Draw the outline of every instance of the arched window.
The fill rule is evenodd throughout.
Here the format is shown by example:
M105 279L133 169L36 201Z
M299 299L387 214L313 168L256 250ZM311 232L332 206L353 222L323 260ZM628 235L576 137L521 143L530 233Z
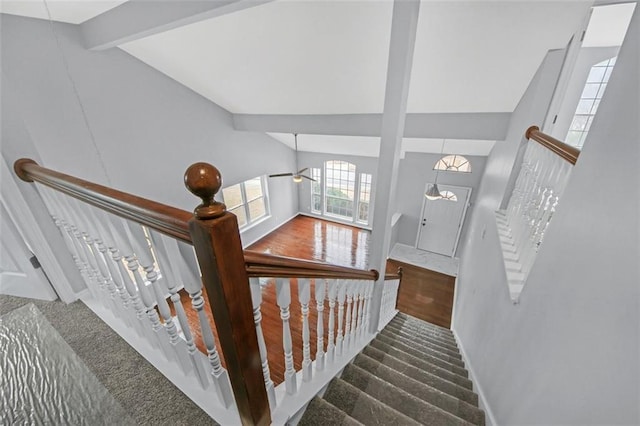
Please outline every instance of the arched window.
M616 61L616 57L612 58L596 64L591 68L572 121L566 139L566 143L581 149L594 117L596 113Z
M457 197L456 194L450 191L444 190L446 191L440 191L440 193L442 197L443 200L447 200L455 202L457 201Z
M438 160L434 167L434 170L439 170L469 173L471 172L471 166L469 160L463 156L459 155L447 155Z

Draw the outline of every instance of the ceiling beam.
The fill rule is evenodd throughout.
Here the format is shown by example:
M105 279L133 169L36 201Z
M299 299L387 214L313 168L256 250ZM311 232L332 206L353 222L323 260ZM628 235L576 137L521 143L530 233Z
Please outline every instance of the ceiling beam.
M273 0L202 0L178 1L172 0L160 1L138 0L130 0L81 24L81 29L84 39L86 48L92 50L102 50L110 48L145 37L204 20L220 16L266 3Z
M351 136L380 136L382 121L382 114L348 114L326 115L285 115L233 114L234 129L241 131L252 131L282 133L290 133ZM491 140L505 140L511 113L414 113L406 114L403 137L420 138L476 139Z

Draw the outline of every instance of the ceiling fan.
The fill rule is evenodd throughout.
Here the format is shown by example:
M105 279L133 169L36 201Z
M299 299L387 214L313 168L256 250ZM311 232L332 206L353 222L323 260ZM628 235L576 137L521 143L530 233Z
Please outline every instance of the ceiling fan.
M301 183L303 178L316 182L316 180L308 176L301 174L308 170L308 167L299 170L296 172L285 173L273 174L269 175L270 178L275 177L279 177L292 176L295 183ZM298 156L297 133L294 133L295 153L296 169L298 169Z

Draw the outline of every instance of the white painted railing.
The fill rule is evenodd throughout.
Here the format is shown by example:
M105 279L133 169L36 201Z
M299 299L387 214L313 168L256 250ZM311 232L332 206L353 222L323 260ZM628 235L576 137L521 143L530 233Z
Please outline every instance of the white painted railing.
M55 191L43 185L37 186L55 224L60 229L69 250L85 282L91 297L84 300L97 314L108 315L109 325L119 322L135 333L134 340L140 340L133 346L167 376L181 376L182 390L219 422L239 424L239 419L227 373L221 362L213 330L205 312L202 281L192 247L176 240L110 214ZM191 306L199 320L199 330L191 329L179 292L182 288L189 294ZM197 349L194 339L195 334L200 334L206 348L207 357ZM144 349L146 344L152 349L152 355Z
M250 278L250 283L254 309L254 320L258 338L265 385L272 413L273 424L284 424L307 403L361 351L371 340L374 336L369 330L369 322L374 281L307 278L276 278L274 282L265 278ZM282 344L284 355L282 362L284 366L284 382L275 388L271 377L268 360L268 352L262 328L262 296L265 286L275 286L277 302L282 326ZM291 322L293 317L297 324L301 323L302 357L301 369L296 371L294 367ZM316 342L316 354L311 353L311 328L315 328ZM290 306L299 304L299 312L293 311ZM309 319L313 313L317 319L314 325ZM297 287L297 292L290 291L292 286ZM297 303L293 303L293 298L297 297Z
M382 330L393 318L397 314L398 310L396 309L397 299L400 281L399 279L393 279L385 282L383 289L381 303L380 314L378 326L378 330Z
M528 143L519 174L506 209L497 211L496 218L509 286L510 296L516 304L524 285L557 207L573 167L570 162L539 143Z

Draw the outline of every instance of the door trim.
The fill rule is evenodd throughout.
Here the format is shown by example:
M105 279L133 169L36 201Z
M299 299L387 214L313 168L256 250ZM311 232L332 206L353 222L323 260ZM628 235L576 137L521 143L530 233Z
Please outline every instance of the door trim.
M446 184L441 184L441 186L468 190L466 199L464 201L464 207L456 235L453 251L449 257L454 258L457 251L462 229L465 222L467 211L470 205L470 201L473 188L471 187ZM418 250L428 251L418 247L423 226L421 224L428 199L423 195L423 201L418 223L418 230L414 247ZM423 194L426 192L430 185L433 185L433 182L426 182ZM440 253L435 253L444 256L448 256Z

